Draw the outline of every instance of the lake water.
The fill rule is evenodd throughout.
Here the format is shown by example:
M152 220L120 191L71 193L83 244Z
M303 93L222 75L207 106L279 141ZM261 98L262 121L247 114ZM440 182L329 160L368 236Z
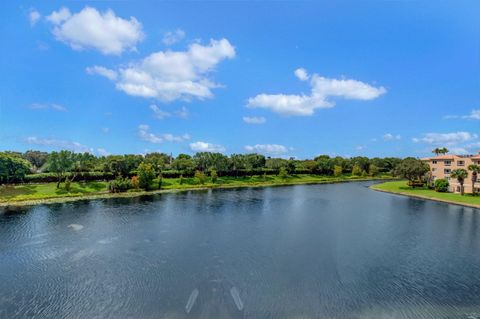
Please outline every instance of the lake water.
M159 195L132 199L98 200L31 207L22 211L0 215L0 318L289 318L480 318L480 210L381 193L367 188L371 183L362 183L203 191Z

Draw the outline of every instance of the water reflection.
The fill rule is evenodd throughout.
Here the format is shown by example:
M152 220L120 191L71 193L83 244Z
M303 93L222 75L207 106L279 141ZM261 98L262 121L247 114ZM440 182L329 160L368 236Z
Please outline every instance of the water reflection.
M33 316L63 318L101 317L106 318L236 318L370 318L474 318L480 311L480 254L478 210L375 192L366 188L367 183L221 190L147 196L131 199L85 201L32 207L0 215L0 318L24 318Z

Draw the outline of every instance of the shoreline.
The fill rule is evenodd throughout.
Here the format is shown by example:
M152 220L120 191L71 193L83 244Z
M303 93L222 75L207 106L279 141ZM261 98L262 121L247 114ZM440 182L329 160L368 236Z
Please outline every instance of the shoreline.
M299 181L295 182L246 184L234 185L206 185L195 187L176 188L155 190L151 191L126 192L122 193L108 193L108 192L89 195L70 196L35 199L12 201L8 201L0 202L0 209L4 208L15 207L33 206L47 204L52 204L65 203L86 200L108 199L117 198L132 198L160 194L178 193L183 192L215 189L253 188L303 185L328 184L373 181L382 181L395 180L390 177L386 178L378 177L376 178L367 178L349 179L309 181L303 182Z
M382 189L375 187L382 184L376 184L374 185L369 186L369 188L375 191L391 194L409 197L420 199L429 200L439 202L471 208L480 209L480 205L460 202L451 200L436 198L423 195L407 193L408 192L400 192Z

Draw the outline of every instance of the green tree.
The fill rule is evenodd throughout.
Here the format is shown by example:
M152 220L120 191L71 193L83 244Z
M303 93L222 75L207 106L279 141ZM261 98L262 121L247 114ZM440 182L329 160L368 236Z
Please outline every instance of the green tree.
M49 157L47 163L49 171L57 175L57 188L59 188L61 181L65 179L66 173L71 171L73 167L75 155L72 151L63 150L59 152L52 152Z
M433 153L437 156L441 154L446 154L450 151L445 147L441 147L443 148L436 148L431 152Z
M110 172L117 176L123 177L127 177L130 175L135 173L135 171L144 159L141 155L126 154L128 155L113 155L107 156L105 160L104 171Z
M172 166L175 169L185 174L191 174L195 169L196 165L193 159L189 155L185 154L179 154L175 160L173 161Z
M252 153L253 154L248 154L244 155L246 164L245 168L251 170L260 169L264 167L266 162L266 160L265 156L260 154Z
M71 156L72 161L72 165L70 169L72 173L72 178L71 176L70 181L73 181L77 176L83 172L87 172L93 169L96 158L92 154L86 153L72 153Z
M281 167L279 171L279 177L283 179L286 179L288 176L288 172L286 168L287 167Z
M396 166L395 171L395 175L409 180L409 184L414 187L417 183L421 183L423 177L430 169L428 165L424 162L418 159L412 157L408 157L403 159L401 163Z
M25 160L29 161L33 167L33 168L36 172L38 170L47 162L48 158L48 153L39 151L27 150L22 156Z
M330 175L333 173L334 167L335 164L333 159L329 158L331 157L327 155L321 155L314 158L317 164L317 169L320 174L323 174Z
M368 169L370 176L375 176L379 174L379 169L376 165L372 164L369 165L369 171Z
M198 182L203 185L204 183L205 185L206 178L205 174L201 171L200 170L196 170L194 175Z
M369 158L361 156L359 156L351 158L352 165L355 166L355 165L359 166L362 171L368 171L370 163L370 162Z
M468 171L464 169L454 169L453 171L452 169L450 176L453 178L457 179L457 180L460 185L460 192L463 197L464 193L464 182L465 180L468 176Z
M22 182L26 174L30 171L30 163L27 161L15 155L11 155L4 153L0 153L0 184L16 182Z
M283 167L286 167L287 163L287 160L280 158L268 158L267 157L265 166L266 168L278 170Z
M334 175L335 177L339 177L341 176L343 171L342 166L338 165L335 165L334 168Z
M475 164L472 164L468 166L468 170L472 172L471 180L472 184L472 195L476 195L475 188L475 183L476 183L478 178L478 174L480 171L480 166Z
M218 175L216 170L214 169L210 171L210 175L211 177L212 183L216 183L217 179L218 179Z
M139 185L142 189L149 190L153 180L154 180L155 176L155 172L152 166L152 164L143 162L138 166L137 173Z
M153 153L149 153L145 155L144 162L149 163L151 164L157 174L159 173L172 163L173 163L173 159L170 155L163 153L155 152Z
M360 166L358 165L354 165L352 169L352 175L355 176L361 176L362 174L362 170Z
M295 160L291 159L289 160L288 161L286 167L285 167L289 175L291 175L295 173L296 169Z

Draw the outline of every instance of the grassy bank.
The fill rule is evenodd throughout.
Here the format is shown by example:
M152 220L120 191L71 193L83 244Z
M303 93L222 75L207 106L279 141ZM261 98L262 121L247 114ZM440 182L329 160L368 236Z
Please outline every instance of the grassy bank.
M370 186L373 189L386 192L427 199L462 205L471 207L480 208L480 196L473 196L469 194L462 196L460 194L452 193L440 193L430 189L426 188L412 188L408 186L406 181L391 181L383 183Z
M96 182L72 183L70 191L66 191L62 185L58 190L55 183L33 184L28 184L13 186L0 186L0 206L19 205L28 205L53 202L71 201L79 199L125 197L129 197L166 192L186 190L214 188L254 187L267 186L274 186L304 184L309 184L330 183L363 180L370 180L373 178L364 178L348 176L334 177L330 176L306 175L295 175L284 178L277 176L272 176L226 177L219 177L215 184L209 180L204 184L200 184L195 178L184 178L182 184L179 178L163 179L162 189L148 192L131 190L130 192L110 194L107 189L108 182ZM375 179L390 178L389 176L375 177Z

